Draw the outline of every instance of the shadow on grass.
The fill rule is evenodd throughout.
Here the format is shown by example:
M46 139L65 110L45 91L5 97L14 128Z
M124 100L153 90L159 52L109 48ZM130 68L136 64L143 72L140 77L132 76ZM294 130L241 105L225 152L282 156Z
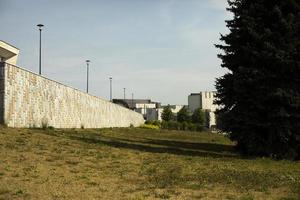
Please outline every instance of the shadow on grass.
M68 137L71 139L76 140L87 143L94 144L102 144L113 147L120 148L135 150L144 152L159 153L166 153L178 155L192 156L211 157L215 158L232 157L238 157L238 155L233 153L233 146L219 144L207 143L196 143L182 142L166 140L152 140L140 141L124 139L108 137L103 136L91 137L80 135L69 135Z
M212 152L219 153L223 153L225 152L230 153L234 153L234 146L232 145L219 144L211 143L200 143L175 141L171 140L167 140L163 139L163 140L158 139L152 140L154 139L145 139L145 141L138 141L136 142L150 145L157 145L170 147L175 148L185 149L196 150ZM122 141L129 142L134 142L131 140L127 140L121 139Z

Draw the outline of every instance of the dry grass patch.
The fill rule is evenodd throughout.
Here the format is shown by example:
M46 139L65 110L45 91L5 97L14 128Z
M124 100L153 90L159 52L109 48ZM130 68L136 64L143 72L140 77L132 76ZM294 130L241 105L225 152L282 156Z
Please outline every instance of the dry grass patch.
M116 129L76 129L72 130L56 129L19 129L1 128L0 133L0 199L129 199L215 199L300 199L300 162L282 161L275 161L267 159L243 158L233 152L234 146L225 136L208 133L194 133L175 131L124 128Z

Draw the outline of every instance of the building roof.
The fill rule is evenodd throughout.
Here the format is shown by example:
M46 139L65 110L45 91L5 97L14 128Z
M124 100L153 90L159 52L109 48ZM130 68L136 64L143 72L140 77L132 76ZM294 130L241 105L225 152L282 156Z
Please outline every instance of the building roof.
M0 41L0 56L6 59L8 59L18 54L19 53L19 49L1 40Z
M198 93L191 93L190 96L194 96L201 95L203 93L207 92L211 93L215 93L218 91L201 91Z
M19 53L19 49L9 44L8 43L1 40L0 41L0 57L4 59L5 60L1 60L4 61L8 62L8 61L13 62L9 64L14 64L14 65L16 64L16 60ZM12 58L13 60L13 61L11 60Z
M113 99L113 103L116 103L124 106L125 107L130 108L134 108L136 104L156 104L160 106L160 103L158 102L153 102L149 99Z

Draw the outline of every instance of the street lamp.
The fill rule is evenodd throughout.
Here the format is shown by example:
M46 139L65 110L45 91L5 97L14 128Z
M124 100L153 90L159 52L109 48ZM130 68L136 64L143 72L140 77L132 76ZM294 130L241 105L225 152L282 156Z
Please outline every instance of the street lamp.
M124 92L124 101L126 98L126 88L123 88Z
M44 27L44 25L42 24L38 24L37 27L39 27L40 34L39 49L39 75L41 75L41 35L42 27Z
M131 103L132 109L133 110L134 110L133 101L134 97L134 93L132 93Z
M110 83L110 100L112 103L112 77L109 77Z
M87 80L86 91L88 94L89 84L89 66L90 60L86 60L87 68Z

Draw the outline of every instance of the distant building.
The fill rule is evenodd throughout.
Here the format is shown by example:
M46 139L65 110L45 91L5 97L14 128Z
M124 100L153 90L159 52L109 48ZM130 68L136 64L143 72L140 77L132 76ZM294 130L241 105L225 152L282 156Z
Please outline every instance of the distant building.
M118 104L142 114L143 115L145 120L157 120L158 118L158 109L161 107L161 103L157 102L153 102L149 99L113 99L113 103L114 103Z
M186 107L186 105L168 105L170 106L173 113L176 114L184 107Z
M0 62L5 62L12 65L16 65L17 60L19 52L19 49L1 40L0 41Z
M197 93L193 93L188 96L188 106L190 111L193 112L195 109L200 108L205 111L208 112L209 116L210 119L209 124L210 127L216 125L216 119L215 112L218 107L217 105L213 104L215 97L216 92L212 91L204 91Z
M143 115L145 120L162 120L161 117L163 110L165 106L161 106L161 103L159 102L153 102L149 99L113 99L113 103L115 103L125 107L133 110ZM172 111L175 115L176 116L179 111L185 105L170 105Z
M178 112L184 107L188 107L185 105L169 105L171 109L172 112L175 116L176 117ZM161 122L162 118L161 118L163 110L166 106L165 104L165 106L161 106L161 108L157 109L157 120L160 120Z

